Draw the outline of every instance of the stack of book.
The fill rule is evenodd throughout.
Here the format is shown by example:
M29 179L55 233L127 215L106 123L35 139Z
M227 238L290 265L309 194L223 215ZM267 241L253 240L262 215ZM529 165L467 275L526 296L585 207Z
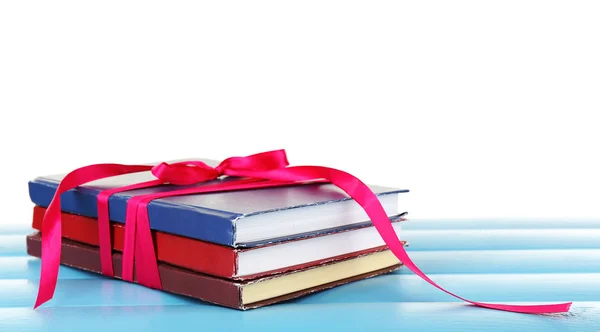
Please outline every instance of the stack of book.
M163 290L224 306L243 310L288 300L355 281L391 272L401 267L401 263L389 250L361 207L333 184L312 184L306 185L228 192L196 194L154 200L147 206ZM83 185L62 195L62 264L71 267L101 273L98 236L96 196L100 191L153 179L149 171L106 178ZM126 202L131 196L175 189L174 185L159 186L114 194L109 199L114 266L116 277L120 276L125 223ZM30 198L35 205L33 213L33 228L40 232L45 209L50 203L64 174L36 178L29 183ZM398 234L405 212L399 211L399 198L406 190L370 185L371 190L377 195ZM41 234L37 232L27 237L27 254L37 257L41 257ZM201 160L210 165L215 165L217 161ZM201 184L209 185L225 178Z

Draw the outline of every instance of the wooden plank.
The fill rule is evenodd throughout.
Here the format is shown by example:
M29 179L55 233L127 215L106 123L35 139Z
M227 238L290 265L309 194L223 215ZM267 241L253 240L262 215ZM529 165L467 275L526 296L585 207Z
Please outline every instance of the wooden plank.
M6 256L4 257L0 257L0 280L5 279L25 279L35 281L39 279L41 267L41 261L39 258L27 256ZM59 273L59 279L84 279L97 278L98 274L93 273L71 268L66 266L60 266Z
M59 279L54 298L43 306L47 307L68 306L91 306L98 305L102 306L161 305L179 305L197 302L187 298L149 289L139 285L102 277L88 279ZM15 307L32 307L37 296L38 282L34 280L20 279L0 279L0 308Z
M20 235L0 235L0 257L5 256L22 256L26 255L26 242L25 235L18 234Z
M479 301L501 302L530 301L540 302L571 301L591 301L600 298L600 273L588 274L488 274L484 275L464 274L435 275L432 279L462 296ZM431 286L416 276L392 274L352 283L296 300L299 303L342 303L375 302L453 302L457 300ZM182 297L154 291L135 284L100 277L92 279L67 279L59 280L55 297L47 306L57 307L77 305L81 306L98 305L112 306L140 304L152 304L177 305L195 302ZM33 303L37 290L37 282L24 279L0 279L0 289L3 295L0 299L0 307L27 307Z
M517 314L471 307L459 304L437 303L380 303L310 304L287 303L244 312L197 304L177 306L147 305L111 307L99 306L64 307L43 308L35 311L28 308L0 308L0 331L38 332L103 331L186 331L192 329L202 331L320 331L324 326L335 327L335 331L517 331L583 331L597 331L600 324L600 303L574 303L571 313L546 316Z
M12 223L8 223L2 224L2 227L0 227L0 236L9 235L24 235L30 233L34 231L31 227L31 221L26 221L28 222ZM29 219L31 219L31 216L29 216Z
M410 250L499 250L564 249L600 249L600 229L548 229L490 230L484 229L480 230L402 230L399 237L409 242Z
M487 230L498 229L600 229L600 223L598 219L579 219L557 218L553 219L537 218L492 219L478 219L474 218L468 219L461 218L453 219L431 219L411 218L409 213L409 218L404 224L406 229L415 230L444 230L449 229L476 230L489 229Z
M468 274L529 273L600 273L600 249L534 250L484 250L462 251L414 251L409 247L409 254L413 261L424 271L428 274ZM394 273L411 274L409 269L401 269Z
M474 251L419 251L409 252L411 257L423 271L429 274L491 274L505 273L509 274L522 273L600 273L600 249L584 249L582 250L540 250ZM38 258L26 256L0 257L0 279L24 279L35 280L39 278L39 271L42 265ZM96 278L95 274L70 268L61 265L59 279L77 279ZM395 274L413 274L409 269L401 269Z

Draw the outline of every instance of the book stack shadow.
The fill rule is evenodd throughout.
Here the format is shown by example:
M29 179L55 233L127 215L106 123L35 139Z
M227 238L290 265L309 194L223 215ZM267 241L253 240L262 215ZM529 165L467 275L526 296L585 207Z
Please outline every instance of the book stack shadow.
M154 200L148 206L150 223L163 291L186 296L226 307L244 310L289 300L349 283L391 272L401 267L401 263L387 247L361 207L333 184L312 184L308 185L228 192L186 195ZM62 229L61 265L101 274L96 197L100 191L153 179L149 171L112 177L89 183L61 195ZM32 227L37 231L27 237L27 251L30 256L41 257L41 232L44 213L64 175L52 175L36 178L29 183L29 193L34 206ZM113 194L109 199L113 261L116 277L120 279L124 238L126 202L131 196L175 189L168 185ZM407 190L377 186L369 186L378 197L398 235L405 213L399 211L399 199ZM209 185L225 178L197 185Z

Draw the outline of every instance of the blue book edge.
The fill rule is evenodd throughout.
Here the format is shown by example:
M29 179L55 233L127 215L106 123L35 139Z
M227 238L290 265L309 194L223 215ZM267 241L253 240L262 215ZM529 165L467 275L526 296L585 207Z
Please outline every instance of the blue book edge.
M287 207L280 209L274 209L243 214L211 209L203 207L171 203L160 200L155 200L149 203L148 208L151 229L186 237L231 247L247 248L291 240L326 234L355 228L359 228L371 225L371 221L367 221L330 229L325 229L309 233L246 243L235 243L236 221L241 218L259 214L302 207L319 205L348 200L351 198L347 197L341 199L317 202L313 204ZM61 195L61 208L63 212L97 218L97 204L96 197L100 190L86 187L79 187L66 192ZM29 193L31 201L36 205L43 207L48 207L59 183L42 179L36 179L29 182ZM109 199L110 221L125 223L126 207L129 197L118 195L112 195ZM408 190L400 189L387 192L379 193L378 197L386 195L408 192ZM401 213L392 218L398 218L405 213ZM198 222L199 217L202 221Z

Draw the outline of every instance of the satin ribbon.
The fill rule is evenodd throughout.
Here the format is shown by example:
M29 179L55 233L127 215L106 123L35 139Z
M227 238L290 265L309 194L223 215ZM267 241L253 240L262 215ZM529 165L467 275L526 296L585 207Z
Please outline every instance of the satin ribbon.
M147 207L149 202L155 199L173 196L213 192L255 189L287 185L300 185L310 182L329 182L340 188L363 208L389 249L407 268L433 286L454 297L476 306L512 312L540 314L568 312L572 303L536 305L517 305L495 304L472 301L451 293L434 282L414 264L406 252L378 198L362 181L348 173L332 168L317 166L289 166L283 149L245 157L234 157L227 159L214 168L200 162L186 162L170 164L162 163L156 166L102 164L83 167L68 174L60 184L55 195L44 216L42 228L42 265L39 291L35 306L36 307L51 299L55 290L60 258L61 240L60 215L60 194L85 183L99 179L117 175L151 170L155 180L102 192L98 198L98 224L100 233L101 255L104 275L113 275L112 267L108 209L108 197L117 192L165 184L188 185L213 180L222 175L241 177L240 180L190 188L184 188L162 193L134 196L127 202L125 241L123 256L123 280L133 281L134 261L138 283L152 288L161 289L160 278L149 223Z
M169 184L185 186L213 180L225 174L239 170L256 170L261 171L287 167L289 163L284 150L275 150L243 157L231 157L220 163L217 167L213 168L200 161L187 161L170 164L162 163L150 168L151 172L158 179L127 186L101 191L98 195L98 216L99 242L102 272L105 276L114 277L114 269L112 263L112 246L110 240L110 229L108 200L111 195L116 193L155 186L168 183ZM136 233L145 232L137 226L137 210L142 201L151 197L155 199L172 196L185 195L178 190L161 195L157 194L144 195L132 197L127 203L125 226L125 239L123 255L123 261L122 278L127 281L133 281L133 254L135 247L141 244L135 245ZM137 262L147 274L138 273L138 281L148 287L157 288L158 282L145 282L149 275L157 274L149 268L144 268L146 264ZM134 252L154 252L152 241L149 241L149 245L145 245L143 249ZM206 188L196 188L186 194L206 192ZM212 192L225 189L224 185L220 184L212 187ZM272 181L269 186L275 186L280 185ZM249 189L253 187L241 187L237 190ZM135 256L136 260L145 258L141 255L142 257ZM252 179L252 183L263 179ZM249 180L243 180L245 184ZM147 240L147 236L141 238Z

